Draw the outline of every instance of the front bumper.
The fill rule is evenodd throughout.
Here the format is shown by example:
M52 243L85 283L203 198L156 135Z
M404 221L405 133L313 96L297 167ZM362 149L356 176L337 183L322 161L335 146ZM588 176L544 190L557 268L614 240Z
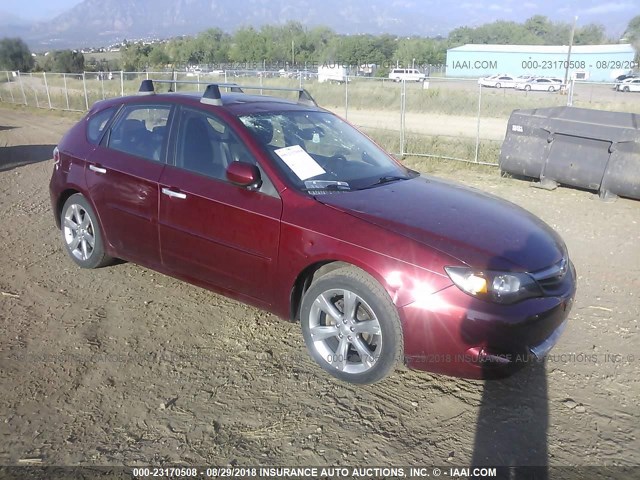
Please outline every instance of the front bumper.
M500 305L473 298L453 286L410 304L400 309L405 341L405 363L411 368L467 378L498 378L507 376L531 362L543 360L557 342L565 328L576 290L575 271L571 265L562 294L525 300L514 305Z

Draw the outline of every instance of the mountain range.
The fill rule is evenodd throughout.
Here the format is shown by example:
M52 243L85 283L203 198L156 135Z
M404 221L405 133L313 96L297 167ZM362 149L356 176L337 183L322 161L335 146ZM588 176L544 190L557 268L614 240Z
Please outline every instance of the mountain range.
M458 3L445 0L305 0L200 0L85 0L47 22L29 23L10 13L0 13L0 36L20 36L35 50L54 48L77 48L87 46L102 46L125 39L164 38L193 34L208 28L218 27L229 33L244 25L281 24L294 19L309 27L325 25L340 33L356 34L360 33L433 36L442 35L459 26L475 26L500 19L522 21L536 14L547 15L551 20L571 22L574 15L578 15L581 23L603 23L608 34L615 38L623 33L629 20L640 13L640 6L637 1L565 0L559 4L556 0L462 1Z

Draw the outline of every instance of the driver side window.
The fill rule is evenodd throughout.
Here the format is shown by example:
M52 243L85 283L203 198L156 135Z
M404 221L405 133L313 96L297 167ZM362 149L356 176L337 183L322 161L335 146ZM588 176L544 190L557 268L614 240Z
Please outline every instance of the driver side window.
M228 125L217 117L206 112L189 108L182 108L180 118L176 152L176 166L188 170L220 180L226 181L226 171L231 162L240 161L257 165L260 171L262 179L262 185L259 191L273 196L278 196L274 186L251 154Z

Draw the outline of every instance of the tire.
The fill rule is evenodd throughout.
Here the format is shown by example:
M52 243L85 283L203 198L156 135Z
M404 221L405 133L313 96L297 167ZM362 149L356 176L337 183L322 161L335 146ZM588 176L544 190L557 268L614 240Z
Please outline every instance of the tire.
M382 286L366 273L354 267L344 267L329 273L314 281L303 297L301 308L301 326L304 340L310 355L323 369L338 379L355 384L369 384L381 380L393 372L403 355L403 334L397 309ZM345 315L345 297L352 300L351 314Z
M113 259L105 253L103 237L97 217L90 204L82 194L74 194L67 199L63 206L60 219L63 244L70 258L80 267L90 269L102 267L110 263Z
M555 92L555 87L551 86L550 86L548 90L550 92Z
M626 87L623 87L623 92L627 93L630 92L630 88L628 86L624 86Z
M496 83L495 87L496 89L500 89L501 88L501 84L500 83Z
M526 92L531 91L531 86L529 85L526 85L524 88Z

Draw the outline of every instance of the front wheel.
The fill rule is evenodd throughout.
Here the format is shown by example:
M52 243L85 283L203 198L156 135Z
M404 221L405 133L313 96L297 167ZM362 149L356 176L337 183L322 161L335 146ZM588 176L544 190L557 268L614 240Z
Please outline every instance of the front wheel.
M501 88L501 84L500 83L496 83L495 88L499 89Z
M627 86L626 86L624 87L623 88L623 92L629 92L630 90L631 89Z
M548 90L550 92L555 92L555 87L551 86L550 86Z
M67 199L62 209L61 216L61 227L63 240L67 253L76 264L83 268L97 268L108 264L113 260L105 252L102 234L96 215L86 198L81 194L74 194Z
M382 286L366 273L353 267L339 268L323 276L313 283L303 297L301 308L301 324L304 340L311 357L326 371L340 380L357 384L369 384L383 379L395 369L403 353L403 335L397 309Z
M524 88L526 92L531 91L531 86L529 85L526 85Z

